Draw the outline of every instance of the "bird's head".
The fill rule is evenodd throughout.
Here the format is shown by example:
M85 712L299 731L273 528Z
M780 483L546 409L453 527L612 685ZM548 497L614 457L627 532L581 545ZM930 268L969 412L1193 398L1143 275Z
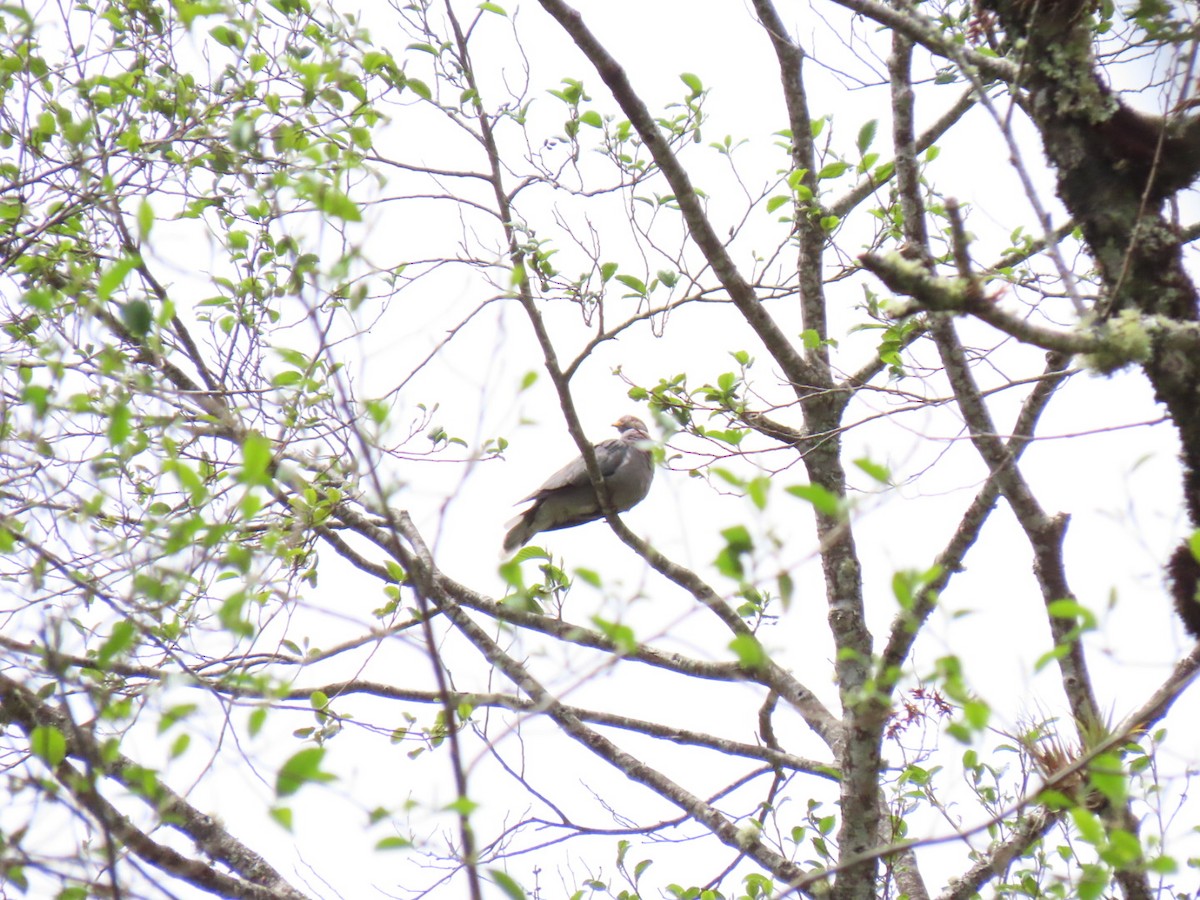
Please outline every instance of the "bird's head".
M625 415L612 424L621 434L631 431L635 431L644 435L648 435L647 427L643 421L636 417L631 415Z

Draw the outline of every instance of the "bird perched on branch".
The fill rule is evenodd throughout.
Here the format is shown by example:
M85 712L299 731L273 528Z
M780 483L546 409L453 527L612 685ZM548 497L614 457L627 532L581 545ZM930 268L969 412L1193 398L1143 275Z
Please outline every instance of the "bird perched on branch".
M571 527L601 519L603 513L581 455L554 474L537 490L518 503L533 501L533 505L507 524L511 527L503 542L503 554L508 557L537 533ZM604 479L613 511L619 513L629 510L645 497L651 485L654 469L651 451L645 446L650 439L644 423L634 416L624 416L614 423L621 436L595 444L594 448L597 464Z

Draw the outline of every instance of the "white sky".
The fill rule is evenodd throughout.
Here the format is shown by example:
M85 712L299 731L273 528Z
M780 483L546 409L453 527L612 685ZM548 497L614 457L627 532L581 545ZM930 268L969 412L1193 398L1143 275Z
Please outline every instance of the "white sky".
M1056 397L1040 431L1046 436L1023 457L1023 470L1047 510L1072 514L1065 550L1073 587L1102 624L1087 638L1099 702L1118 720L1146 697L1189 646L1161 588L1161 563L1187 529L1180 511L1175 443L1169 424L1117 429L1161 416L1142 377L1134 371L1107 378L1078 375ZM275 716L266 733L232 753L233 731L192 734L200 749L170 764L172 786L188 795L317 896L411 896L434 880L414 854L371 852L388 825L364 832L364 811L415 799L412 821L419 834L454 827L451 817L429 812L454 799L445 751L410 759L380 736L350 727L330 744L329 763L341 780L295 797L297 832L291 838L263 817L276 766L302 746L287 733L312 721L302 712L292 725ZM517 397L517 383L541 361L524 315L514 302L493 303L398 394L395 416L402 423L417 416L417 404L441 404L434 422L475 445L502 433L511 442L504 459L477 465L392 462L385 475L404 485L395 502L413 511L448 575L495 597L504 592L495 559L512 504L576 454L546 377ZM605 1L580 3L585 19L623 63L652 110L684 96L678 74L692 71L710 88L704 141L746 137L734 158L751 193L769 186L787 161L770 136L785 125L773 55L745 4ZM805 480L798 466L777 475L767 518L757 522L751 505L687 474L706 446L677 438L646 502L622 518L663 552L733 591L711 568L723 527L746 522L760 539L770 530L782 543L760 573L767 582L779 567L791 570L799 586L793 607L760 635L775 657L834 709L838 704L809 508L779 489ZM994 706L996 727L1013 731L1030 718L1066 715L1056 668L1032 672L1050 642L1026 544L1003 503L916 646L915 672L927 675L937 657L955 652L968 663L968 681ZM896 608L889 587L893 570L929 567L983 480L984 469L951 410L942 407L875 422L848 432L846 460L862 455L891 466L900 486L880 492L857 472L856 539L866 568L868 612L879 642ZM676 310L657 336L645 325L598 349L576 379L576 402L592 439L611 437L610 421L638 408L613 370L644 386L686 370L694 387L735 368L727 352L744 348L757 358L758 387L775 398L787 397L752 334L728 311L707 305ZM511 650L565 700L753 741L760 695L744 685L701 684L517 635ZM570 569L581 566L605 573L607 595L580 585L571 595L563 617L584 624L595 614L628 623L641 638L704 659L730 659L727 633L689 599L646 568L600 523L539 538ZM463 316L495 292L461 267L422 280L394 299L369 333L343 347L360 399L390 392ZM845 87L882 67L866 55L863 34L884 54L887 38L858 23L853 47L840 45L847 17L828 4L790 6L787 19L814 57L805 70L813 118L832 114L832 144L848 153L863 122L881 119L874 147L888 159L886 89ZM994 259L1018 224L1032 231L1032 217L990 119L977 109L946 138L929 176L940 193L968 205L977 261ZM676 813L553 734L548 722L530 718L516 731L492 728L495 749L563 808L586 809L582 823L612 827L594 795L628 815L669 818ZM565 109L545 92L566 76L582 79L601 114L616 112L598 77L535 4L510 2L532 68L531 144L536 148L562 121ZM463 232L457 209L428 201L394 201L373 207L355 236L376 265L452 253ZM303 598L290 619L288 636L326 646L369 629L382 592L325 553L318 589ZM409 102L379 141L381 152L411 163L482 169L478 150L425 109ZM562 897L586 874L612 878L617 838L605 835L512 860L508 868L527 888ZM637 847L628 859L656 858L643 883L644 897L659 897L667 883L702 883L733 858L727 849L700 842ZM420 649L394 638L376 650L297 677L305 686L355 674L397 684L430 684ZM745 768L724 766L710 753L618 734L615 739L702 795L720 788ZM587 214L604 240L604 256L640 278L667 266L649 251L646 269L616 200L583 207L560 198L558 207L577 228ZM474 744L471 790L484 843L531 802ZM685 153L721 234L744 215L745 195L717 156L700 146ZM485 16L475 36L485 102L520 79L520 60L502 42L506 21ZM876 334L848 335L862 297L859 279L828 290L839 365L850 371L867 360ZM1161 762L1174 790L1196 762L1198 702L1188 694L1164 723L1175 735ZM568 275L584 263L549 217L552 199L545 192L521 200L522 213L561 250L555 261ZM458 689L499 690L505 687L452 636L444 647ZM751 267L751 251L771 252L785 228L759 208L733 249L740 265ZM1005 345L978 376L985 385L1040 370L1040 352ZM592 335L566 303L543 307L564 362ZM177 244L164 224L154 251L183 294L196 247ZM829 759L797 715L778 714L779 739L791 752ZM363 723L400 724L397 705L355 697L334 705ZM923 87L918 94L918 131L958 98L963 84ZM398 56L413 38L391 33L391 13L382 5L362 10L374 38ZM836 795L829 785L799 775L789 787L789 815L799 822L809 796L828 802ZM1062 222L1036 140L1018 128L1043 201ZM963 847L949 844L925 874L932 891L962 867ZM971 826L984 817L947 778L950 813ZM996 397L992 410L1001 429L1010 425L1026 389ZM889 399L865 393L851 408L848 421L889 409ZM424 191L429 185L389 172L384 197ZM494 220L470 215L479 244L501 246ZM744 816L762 796L758 783L721 807ZM136 733L127 754L161 753L167 741ZM801 327L786 299L770 307L794 335ZM913 835L947 833L947 822L915 819ZM943 735L938 762L952 768L961 752ZM851 255L863 240L851 221L841 240ZM963 333L988 347L999 339L967 323ZM610 322L633 307L609 294ZM679 229L667 223L663 243L681 246ZM420 53L407 55L409 75L422 75ZM459 882L430 896L464 896ZM579 168L597 169L586 148ZM427 725L434 710L412 710ZM1183 219L1195 218L1194 194Z

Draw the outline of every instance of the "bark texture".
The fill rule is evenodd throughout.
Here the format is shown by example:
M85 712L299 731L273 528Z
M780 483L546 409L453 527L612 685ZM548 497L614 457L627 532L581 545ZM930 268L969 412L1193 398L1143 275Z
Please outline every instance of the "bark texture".
M1057 174L1057 193L1081 229L1102 276L1107 293L1095 307L1095 327L1125 310L1182 324L1198 321L1198 290L1185 269L1183 254L1186 238L1168 217L1169 200L1196 180L1200 167L1200 120L1178 111L1166 117L1149 116L1132 108L1102 82L1093 52L1093 29L1089 9L1076 2L1031 3L1020 0L988 0L1010 40L1020 47L1023 63L1019 99L1041 132L1045 154ZM1200 357L1152 340L1149 357L1141 364L1157 395L1173 419L1182 447L1184 501L1192 525L1200 528ZM1181 585L1176 578L1176 594L1194 598L1196 584ZM1189 631L1200 637L1195 620L1184 619Z

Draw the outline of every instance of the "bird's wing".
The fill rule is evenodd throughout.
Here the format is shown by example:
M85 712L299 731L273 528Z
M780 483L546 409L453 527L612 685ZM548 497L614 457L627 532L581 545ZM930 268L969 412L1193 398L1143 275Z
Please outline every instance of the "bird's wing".
M623 463L633 448L631 444L624 440L618 438L604 441L596 445L594 449L598 465L602 476L607 479L613 475Z
M538 489L517 503L522 503L543 498L551 494L564 489L578 488L590 484L584 460L581 456L566 465L547 479ZM610 439L595 445L594 450L602 476L607 479L617 470L630 446L618 439Z

